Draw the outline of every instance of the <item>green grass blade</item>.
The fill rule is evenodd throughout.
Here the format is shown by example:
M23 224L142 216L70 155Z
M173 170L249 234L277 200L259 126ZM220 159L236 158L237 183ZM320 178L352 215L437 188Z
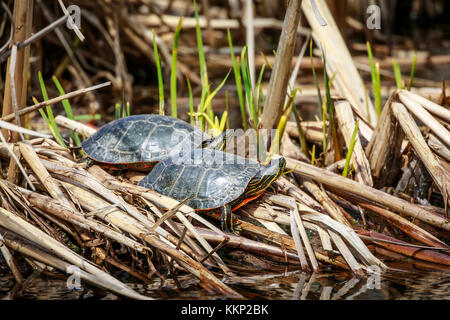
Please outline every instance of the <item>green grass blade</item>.
M127 117L131 115L131 109L130 104L127 100L126 107L126 115Z
M75 121L84 122L93 121L97 121L101 120L101 115L99 114L89 115L91 114L86 114L82 115L75 115L74 118Z
M62 102L65 111L68 118L74 120L74 118L70 102L69 103L68 99L64 99ZM62 86L56 76L53 76L52 78L55 85L60 95L64 95L66 93L65 92ZM77 133L71 130L69 130L69 132L74 142L75 146L79 146L81 145L81 141ZM82 155L85 153L81 150L80 150Z
M323 142L322 140L323 148L324 153L327 149L327 125L326 123L327 119L326 102L324 101L321 107L322 117L322 124Z
M258 111L254 102L254 98L251 80L250 76L250 72L248 63L247 48L245 45L241 54L241 68L242 76L244 84L248 111L250 115L253 122L253 127L256 128L258 127Z
M380 79L379 66L377 62L378 67L378 71L377 73L377 68L375 63L374 60L371 47L370 42L367 41L366 46L367 46L367 50L370 63L371 73L372 85L375 102L375 107L378 118L381 114L381 88Z
M410 91L412 86L415 73L416 66L417 62L417 53L415 53L414 56L413 63L411 68L410 79L408 83L407 90Z
M156 31L152 30L153 38L153 46L156 64L158 81L159 101L159 114L164 116L165 112L164 91L164 87L162 74L161 63L156 42L156 37L155 32Z
M375 105L376 109L377 117L380 117L381 113L381 83L380 68L379 63L376 63L375 66L375 76L376 74L375 89L374 95L375 99Z
M57 135L47 116L44 110L42 109L38 109L41 115L44 119L47 124L50 131L57 141ZM35 97L32 97L33 102L36 104L40 103L39 102Z
M175 31L173 46L172 55L171 78L170 88L171 100L171 113L172 117L177 118L177 87L176 70L178 46L178 42L181 29L183 17L180 17L177 27Z
M52 132L55 138L59 144L65 147L67 147L66 146L59 131L59 129L55 121L53 112L51 106L46 106L46 110L48 119L47 123L52 130ZM48 96L44 81L42 75L42 74L39 70L38 75L39 81L44 101L48 100Z
M225 94L225 105L226 109L225 111L227 114L225 128L226 129L228 130L229 128L229 119L228 115L229 111L229 103L228 92L226 89Z
M315 162L315 158L316 150L315 145L314 143L312 147L311 158L311 165L313 165L314 167Z
M318 80L315 69L313 59L313 52L312 47L313 49L313 43L311 38L310 43L310 58L312 70L314 81L317 91L319 107L322 108L323 103L322 102L321 92L320 89Z
M352 135L349 147L346 158L346 160L344 168L342 175L345 177L349 176L348 175L350 162L354 148L355 145L357 141L357 134L359 126L359 121L357 121Z
M306 137L301 126L301 121L296 107L293 107L293 110L299 136L299 140L300 148L304 154L305 155L307 156L308 154Z
M242 81L239 62L237 60L234 54L231 36L230 30L228 29L227 28L227 33L230 51L231 56L232 60L233 68L238 96L241 113L242 118L242 122L244 131L248 130L247 129L247 123L244 98L242 87Z
M374 84L376 80L375 70L375 66L372 52L370 43L368 40L366 43L368 56L369 58L371 72L372 84Z
M262 107L262 102L261 100L263 99L262 94L263 96L262 92L261 85L264 72L265 68L265 64L263 64L257 82L255 89L255 95L256 97L254 103L256 103L255 108L257 111L258 109L258 115L260 115Z
M116 121L118 119L120 119L121 107L119 103L116 103L115 106L115 117Z
M326 64L326 55L323 51L324 71L324 81L326 93L326 99L327 109L331 133L332 136L334 149L335 153L335 157L336 161L338 161L342 158L339 147L337 136L336 128L334 120L334 106L333 102L331 98L330 83L328 79L327 69Z
M223 86L226 82L226 81L229 76L231 72L231 69L216 89L210 94L209 94L205 100L205 103L202 112L203 112L207 111L210 105L212 100L217 93ZM208 115L209 117L209 114Z

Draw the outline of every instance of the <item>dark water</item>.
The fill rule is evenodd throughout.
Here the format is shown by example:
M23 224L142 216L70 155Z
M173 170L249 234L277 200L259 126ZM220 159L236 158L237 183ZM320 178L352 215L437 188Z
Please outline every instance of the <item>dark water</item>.
M404 299L450 300L450 272L399 272L389 271L381 276L378 289L375 278L363 279L350 278L347 273L340 273L309 275L296 272L292 272L281 274L268 274L241 278L238 284L225 280L229 285L249 299L280 299L289 300L293 299L336 300L342 299L353 300L389 300ZM82 283L82 290L68 291L65 279L51 279L44 277L36 277L22 289L16 287L14 280L10 275L0 276L0 299L9 299L13 296L18 299L118 299L115 295L97 290ZM147 285L129 283L130 287L144 294L156 299L214 299L223 297L211 295L197 285L197 281L192 278L185 278L180 281L183 289L176 289L172 280L168 280L161 289L159 280Z

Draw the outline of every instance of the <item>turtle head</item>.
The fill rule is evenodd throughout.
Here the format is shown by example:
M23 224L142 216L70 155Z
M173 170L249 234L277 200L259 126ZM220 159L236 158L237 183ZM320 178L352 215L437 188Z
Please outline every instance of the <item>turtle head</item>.
M202 146L204 148L206 148L220 151L224 151L227 141L230 141L233 135L233 130L225 130L220 134L213 138L209 139L203 141Z
M286 161L283 157L279 157L279 158L272 160L269 164L265 166L261 166L260 170L252 179L249 184L247 188L247 195L251 196L265 190L282 174L284 170L286 165Z

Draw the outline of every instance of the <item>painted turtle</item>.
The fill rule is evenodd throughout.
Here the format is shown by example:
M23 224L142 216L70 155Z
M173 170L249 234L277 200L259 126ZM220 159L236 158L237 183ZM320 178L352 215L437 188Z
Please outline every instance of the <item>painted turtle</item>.
M151 168L159 161L168 156L170 152L180 150L184 148L206 147L220 150L225 145L225 132L213 139L201 130L181 120L167 116L149 114L147 115L135 115L113 121L103 126L94 134L82 143L82 147L87 155L87 161L93 163L92 160L112 169L124 169L126 168L143 170Z
M210 149L196 149L177 157L169 157L159 162L147 176L139 182L139 186L154 190L159 193L178 200L188 199L187 204L198 211L205 210L216 210L221 212L222 229L226 232L237 233L237 224L233 223L234 218L231 212L260 196L267 188L273 187L272 183L281 175L286 165L286 160L281 157L272 161L269 165L264 166L254 161L232 154Z

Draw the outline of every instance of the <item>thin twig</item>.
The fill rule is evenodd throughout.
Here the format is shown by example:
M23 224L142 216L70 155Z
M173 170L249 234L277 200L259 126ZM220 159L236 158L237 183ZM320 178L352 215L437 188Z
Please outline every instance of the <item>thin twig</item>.
M50 24L22 42L16 43L17 49L21 49L40 39L44 36L46 35L66 22L69 16L62 16L62 17L55 21ZM12 49L8 49L5 53L1 55L0 59L0 63L4 62L12 53ZM3 49L3 47L0 51L0 53Z
M105 87L111 85L111 81L103 83L74 91L58 97L50 99L28 107L19 110L19 117L44 107L55 104L63 100L72 98L81 94L85 93ZM15 115L14 114L10 114L1 118L1 120L6 121L10 121L14 119Z

